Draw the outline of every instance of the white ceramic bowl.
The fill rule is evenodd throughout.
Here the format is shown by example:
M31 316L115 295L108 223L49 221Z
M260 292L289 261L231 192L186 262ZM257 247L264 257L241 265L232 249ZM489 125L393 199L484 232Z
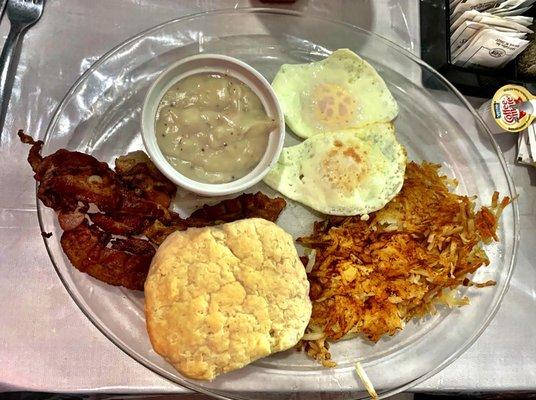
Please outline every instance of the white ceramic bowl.
M162 73L150 87L145 98L142 111L141 124L143 142L151 159L162 173L179 186L204 196L213 196L224 195L241 192L257 183L264 177L277 161L283 147L285 132L284 116L276 97L268 81L257 71L247 64L237 59L223 55L211 54L201 54L182 59L171 66ZM245 176L229 183L213 184L195 181L183 175L167 162L157 143L155 132L155 121L157 109L160 102L167 90L179 81L191 75L208 72L225 74L241 81L251 88L261 101L268 116L274 119L278 122L277 128L271 132L265 152L262 158L255 168Z

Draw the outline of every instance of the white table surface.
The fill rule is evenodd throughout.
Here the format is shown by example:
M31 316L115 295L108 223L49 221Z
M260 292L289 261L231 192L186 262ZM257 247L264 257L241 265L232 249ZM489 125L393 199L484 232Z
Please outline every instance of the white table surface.
M17 128L25 128L35 136L42 137L56 106L75 79L93 62L110 48L137 32L175 17L202 10L262 4L257 1L97 0L48 0L44 18L26 35L5 127L0 140L0 247L0 391L24 390L58 392L185 393L184 389L161 378L136 362L111 343L88 321L69 296L58 278L46 253L37 223L35 200L35 186L25 159L26 151L14 138ZM515 138L512 134L497 138L507 160L518 191L521 220L521 242L517 264L509 291L500 310L491 325L470 349L443 371L412 389L416 391L536 391L536 170L514 164ZM291 8L348 21L381 34L417 53L419 49L418 0L353 0L342 1L299 0ZM0 26L0 33L5 38L9 25L5 17Z

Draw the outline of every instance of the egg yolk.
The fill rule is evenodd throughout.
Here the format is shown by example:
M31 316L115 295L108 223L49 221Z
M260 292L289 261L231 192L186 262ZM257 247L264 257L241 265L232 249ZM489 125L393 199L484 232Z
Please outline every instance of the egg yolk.
M341 85L322 83L315 86L312 93L315 118L326 126L333 127L343 126L351 122L353 119L356 108L356 101Z
M341 142L335 141L334 146L330 151L326 153L319 165L320 173L323 179L329 183L331 187L347 195L352 193L356 188L360 187L361 183L368 171L367 164L362 160L366 153L355 145L351 147L344 146Z

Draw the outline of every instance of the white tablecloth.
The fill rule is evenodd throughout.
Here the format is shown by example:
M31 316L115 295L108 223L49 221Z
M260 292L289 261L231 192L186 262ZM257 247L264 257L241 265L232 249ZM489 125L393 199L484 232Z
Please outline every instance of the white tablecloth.
M200 10L264 4L257 1L97 0L48 0L43 19L26 35L8 114L0 142L1 183L0 208L0 391L25 390L58 392L185 392L181 388L159 377L133 360L105 338L85 317L68 295L57 276L44 248L37 222L35 200L35 185L25 159L27 149L15 140L16 129L23 128L41 138L56 106L76 78L107 50L135 33L167 20ZM518 261L510 289L499 312L490 327L462 357L440 373L416 387L416 391L483 391L536 390L536 171L509 163L519 194L522 239ZM419 53L418 0L354 0L342 1L298 0L291 8L348 21L376 32L415 52ZM515 137L508 135L497 138L508 160L514 160ZM5 17L0 26L0 32L5 38L9 24Z

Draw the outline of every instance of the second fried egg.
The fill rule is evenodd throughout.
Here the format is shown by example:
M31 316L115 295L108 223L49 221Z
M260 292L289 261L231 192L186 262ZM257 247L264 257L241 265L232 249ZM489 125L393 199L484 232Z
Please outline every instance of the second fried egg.
M399 192L403 184L406 161L406 150L397 140L392 123L375 123L362 128L343 130L314 136L295 146L285 148L276 165L264 179L265 183L289 198L302 203L324 214L349 216L367 214L383 207Z

